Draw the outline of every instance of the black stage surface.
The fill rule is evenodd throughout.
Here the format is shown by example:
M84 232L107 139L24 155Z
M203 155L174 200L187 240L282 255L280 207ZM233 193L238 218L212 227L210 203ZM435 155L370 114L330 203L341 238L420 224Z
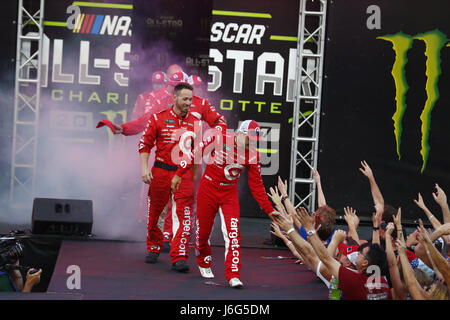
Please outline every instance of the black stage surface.
M233 301L244 300L328 300L328 291L324 284L305 265L298 265L288 249L271 245L269 231L270 219L241 218L242 254L242 266L241 279L245 285L240 291L229 287L224 276L224 251L223 240L220 230L220 220L216 219L211 237L214 279L203 279L196 266L194 248L190 245L188 264L191 272L183 274L172 271L169 254L163 252L159 258L159 262L155 264L143 263L146 254L145 239L145 223L138 226L135 234L116 239L111 239L95 235L89 238L36 235L29 235L24 241L26 246L25 259L21 264L43 268L43 274L40 284L30 294L12 293L0 293L0 299L5 300L188 300L200 301L227 300ZM72 273L67 273L67 268L74 265L80 267L80 289L68 289L67 282ZM359 233L361 239L371 239L371 228L361 226ZM0 229L3 234L11 230L20 230L21 226L8 226L2 225ZM339 230L347 227L337 225Z
M26 294L16 293L0 293L0 299L17 300L210 300L327 300L328 291L323 283L304 265L297 265L289 250L267 244L270 237L268 219L241 218L242 249L242 266L241 279L245 286L238 291L229 287L224 274L224 251L223 240L220 230L220 220L216 219L211 238L213 254L213 265L214 279L205 279L201 277L195 262L194 247L190 245L188 264L191 272L183 274L172 271L169 254L163 252L159 258L159 262L155 264L143 263L146 254L145 237L145 224L141 225L137 233L118 240L95 236L88 238L36 235L29 235L24 241L27 248L25 254L28 258L20 264L41 267L48 278L47 285L41 283L41 290L46 292L34 292ZM72 273L67 273L67 268L73 265L80 267L80 289L68 289L67 282ZM8 226L2 225L0 229L4 234L12 230L26 229L26 226ZM48 251L52 252L44 263L41 256ZM53 263L48 263L53 257Z

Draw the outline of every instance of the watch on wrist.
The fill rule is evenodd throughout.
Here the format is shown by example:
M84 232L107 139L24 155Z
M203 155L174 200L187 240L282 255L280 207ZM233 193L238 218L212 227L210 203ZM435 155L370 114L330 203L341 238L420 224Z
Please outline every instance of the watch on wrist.
M376 231L380 229L380 227L373 227L373 230Z
M288 196L284 196L280 199L283 201L284 201L289 198Z
M307 231L307 235L310 236L314 235L316 232L313 228L312 230Z

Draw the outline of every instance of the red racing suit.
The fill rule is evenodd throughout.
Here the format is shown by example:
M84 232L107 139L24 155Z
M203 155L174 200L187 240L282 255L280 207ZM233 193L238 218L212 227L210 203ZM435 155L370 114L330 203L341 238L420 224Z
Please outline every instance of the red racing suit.
M183 143L194 135L194 127L201 125L200 121L189 112L184 118L176 114L172 108L152 115L142 136L139 143L139 153L149 153L156 144L155 162L151 170L153 176L149 189L149 204L147 244L147 251L160 253L163 245L163 233L157 225L159 217L167 203L171 192L171 181L177 170L176 156L180 159L187 150ZM173 202L172 213L173 225L172 230L174 236L172 240L170 253L172 264L179 260L185 260L188 256L188 248L191 229L191 216L194 200L192 170L187 170L186 177L180 187L172 196Z
M138 96L134 107L132 115L132 119L138 119L144 114L148 113L153 114L164 110L168 108L173 102L173 97L167 89L166 87L165 87L157 91L152 91L143 93ZM171 101L164 101L166 100L170 100L166 98L169 97ZM144 128L146 124L145 122Z
M153 114L164 110L170 107L173 102L173 98L167 89L167 86L157 91L152 91L143 93L138 96L132 114L132 119L136 120L146 113L149 118ZM148 212L148 187L143 183L141 190L139 207L138 210L138 220L143 220L146 216ZM171 219L167 219L168 221L164 235L167 240L172 236L170 231L171 225L172 227ZM153 164L154 156L152 153L149 162ZM170 201L167 210L171 210L171 203ZM160 225L164 225L164 221L160 221ZM165 216L170 218L170 214ZM144 126L145 129L146 122Z
M182 177L182 183L190 167L199 161L199 156L203 157L204 151L209 148L212 150L197 193L197 222L195 246L198 265L203 268L209 268L212 260L209 239L213 226L216 213L219 212L225 244L225 275L228 281L233 278L240 278L241 262L241 240L239 224L240 210L237 184L243 168L248 167L248 181L251 192L265 213L269 214L274 211L273 207L267 196L260 173L261 167L258 150L251 147L249 151L237 145L235 135L230 133L223 132L209 137L196 147L194 152L185 157L185 162L181 161L176 174Z

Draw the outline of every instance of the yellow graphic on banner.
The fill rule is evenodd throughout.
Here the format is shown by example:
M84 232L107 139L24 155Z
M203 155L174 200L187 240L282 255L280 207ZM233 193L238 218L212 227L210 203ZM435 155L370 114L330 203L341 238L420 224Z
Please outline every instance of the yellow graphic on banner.
M376 37L379 39L391 42L395 53L395 61L391 73L393 77L396 89L396 111L393 116L394 126L394 132L396 140L398 158L401 159L401 151L400 151L402 132L402 122L403 116L407 108L406 97L409 87L407 82L405 69L408 61L407 54L412 46L414 40L419 40L425 42L426 69L425 73L427 78L425 88L427 99L420 117L421 123L421 132L422 136L420 153L422 158L422 162L421 173L426 169L430 151L429 138L431 123L431 114L434 107L439 98L438 80L441 74L441 49L445 47L448 40L446 35L439 30L434 30L412 36L400 32L395 34Z

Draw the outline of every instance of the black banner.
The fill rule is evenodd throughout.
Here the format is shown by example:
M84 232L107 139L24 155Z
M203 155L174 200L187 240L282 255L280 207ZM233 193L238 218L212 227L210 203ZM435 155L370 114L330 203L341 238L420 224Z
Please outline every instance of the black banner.
M450 24L447 17L450 7L449 2L436 0L424 2L398 1L361 1L351 2L340 0L329 3L327 34L320 141L319 168L327 202L339 211L345 206L351 205L362 215L370 215L374 211L368 181L358 169L362 160L366 160L371 167L387 204L401 208L404 219L416 219L425 215L413 202L421 192L426 204L435 215L441 218L440 208L432 198L436 182L446 191L450 189L449 146L450 136L447 129L449 93L446 89L450 82L450 73L448 39Z
M292 128L291 123L294 95L295 70L298 26L298 8L299 4L297 0L277 2L267 0L257 1L215 0L212 14L209 73L211 78L208 84L209 93L216 105L216 109L226 117L230 129L236 129L241 121L252 119L257 121L262 128L264 141L259 146L263 165L262 174L266 190L276 184L278 174L287 180L289 173ZM247 182L247 175L245 171L239 182L239 193L241 208L241 216L254 217L268 217L260 209L250 192Z

